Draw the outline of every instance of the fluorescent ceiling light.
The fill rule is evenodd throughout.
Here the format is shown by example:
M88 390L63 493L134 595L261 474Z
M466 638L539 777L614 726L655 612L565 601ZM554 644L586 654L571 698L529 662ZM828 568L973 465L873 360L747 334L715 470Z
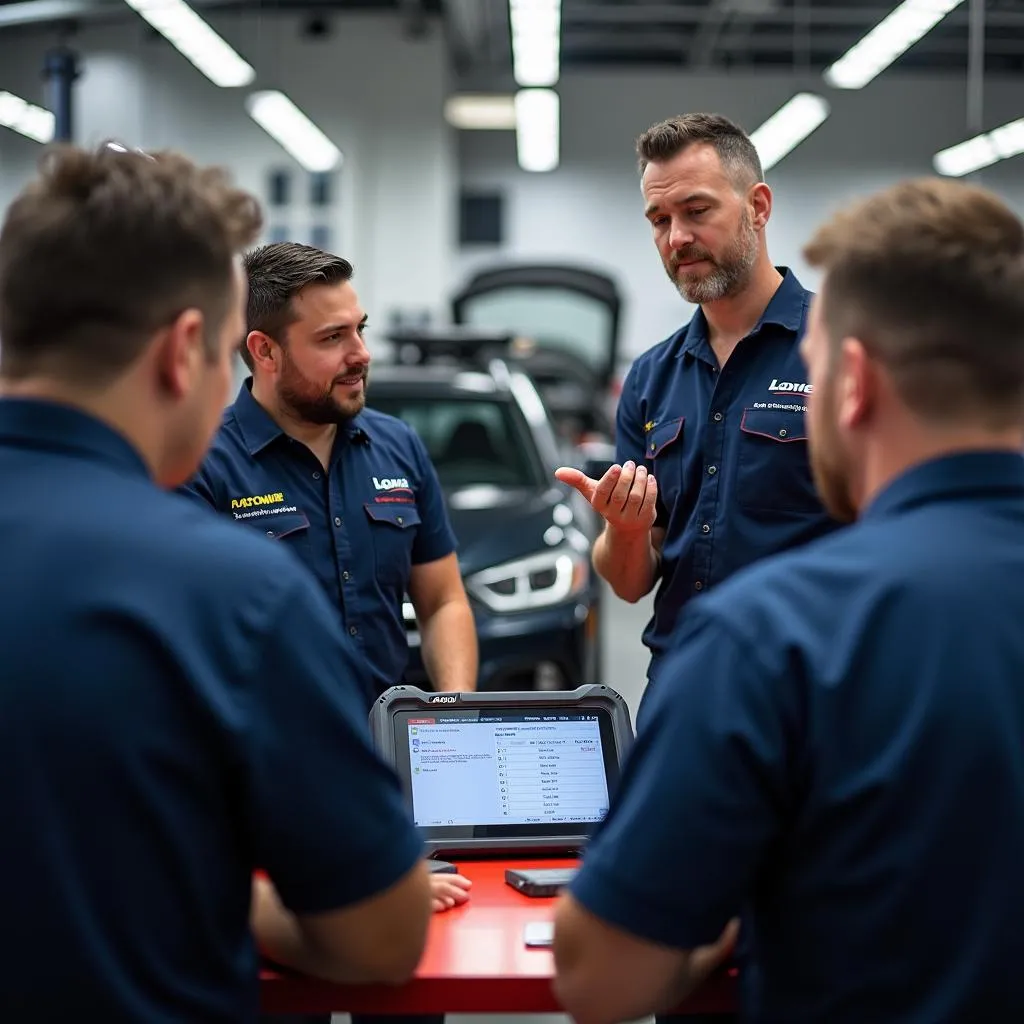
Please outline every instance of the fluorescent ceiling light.
M449 97L445 104L444 113L446 121L455 128L466 130L510 130L516 128L516 118L514 100L512 95L487 95L463 94Z
M333 169L342 161L342 154L334 144L289 98L279 91L268 90L251 93L246 102L247 110L252 118L270 135L303 167L310 172L325 172Z
M548 172L557 168L559 161L559 95L550 89L525 89L519 91L515 97L517 156L520 169L532 172Z
M843 56L824 72L825 81L834 88L859 89L866 85L936 26L940 21L961 4L964 0L905 0Z
M124 0L134 10L166 39L203 74L216 85L222 87L237 87L249 85L256 77L255 70L198 15L182 0Z
M517 84L523 87L550 87L557 83L559 76L561 15L561 0L509 0L509 7L514 77Z
M764 172L777 164L825 121L829 114L829 105L823 97L808 93L799 93L794 96L751 134L750 138L758 152Z
M15 131L30 139L45 144L53 140L55 129L55 116L51 111L34 105L18 96L6 91L0 91L0 125Z
M972 138L936 154L933 160L933 166L938 173L949 176L963 176L1008 158L1024 153L1024 117L1004 125L992 131Z

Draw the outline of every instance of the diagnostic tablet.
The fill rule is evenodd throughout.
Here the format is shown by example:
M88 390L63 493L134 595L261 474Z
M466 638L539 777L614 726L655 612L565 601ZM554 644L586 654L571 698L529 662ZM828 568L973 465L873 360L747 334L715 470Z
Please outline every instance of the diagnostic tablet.
M398 773L411 813L431 854L487 853L501 856L519 852L576 854L606 814L633 734L628 709L622 697L607 686L592 684L570 691L524 692L434 693L407 686L392 687L379 698L371 711L370 722L377 751Z

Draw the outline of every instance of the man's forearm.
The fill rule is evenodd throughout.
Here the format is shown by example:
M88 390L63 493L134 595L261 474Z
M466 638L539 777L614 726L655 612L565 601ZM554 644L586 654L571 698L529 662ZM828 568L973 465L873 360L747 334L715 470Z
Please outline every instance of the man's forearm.
M606 525L605 529L595 542L593 552L593 562L596 572L609 583L615 593L621 598L632 603L637 601L650 592L656 580L660 556L653 546L651 530L643 530L624 533Z
M325 978L341 984L362 984L378 980L366 975L353 964L341 964L315 945L301 928L297 919L280 901L271 883L264 879L257 879L254 885L250 921L258 949L275 962L311 976Z
M449 692L463 692L476 690L478 671L478 645L474 620L468 601L453 600L443 604L425 621L421 623L421 647L424 666L436 690Z

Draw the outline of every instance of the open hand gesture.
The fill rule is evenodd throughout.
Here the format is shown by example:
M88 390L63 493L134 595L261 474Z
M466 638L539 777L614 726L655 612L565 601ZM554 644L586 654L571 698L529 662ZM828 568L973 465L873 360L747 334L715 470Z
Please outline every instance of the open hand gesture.
M575 488L612 527L622 533L649 531L653 527L656 516L657 482L644 466L628 461L623 465L612 465L598 482L573 467L560 467L555 474L557 479Z

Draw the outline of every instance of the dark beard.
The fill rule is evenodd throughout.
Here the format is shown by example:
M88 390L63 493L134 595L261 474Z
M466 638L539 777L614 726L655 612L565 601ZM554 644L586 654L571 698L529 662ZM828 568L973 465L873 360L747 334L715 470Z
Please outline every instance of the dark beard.
M368 368L363 371L363 399L356 404L344 406L337 401L329 391L316 393L309 381L296 375L286 374L279 385L279 399L297 417L306 422L321 425L346 424L362 411L364 406L368 375Z

